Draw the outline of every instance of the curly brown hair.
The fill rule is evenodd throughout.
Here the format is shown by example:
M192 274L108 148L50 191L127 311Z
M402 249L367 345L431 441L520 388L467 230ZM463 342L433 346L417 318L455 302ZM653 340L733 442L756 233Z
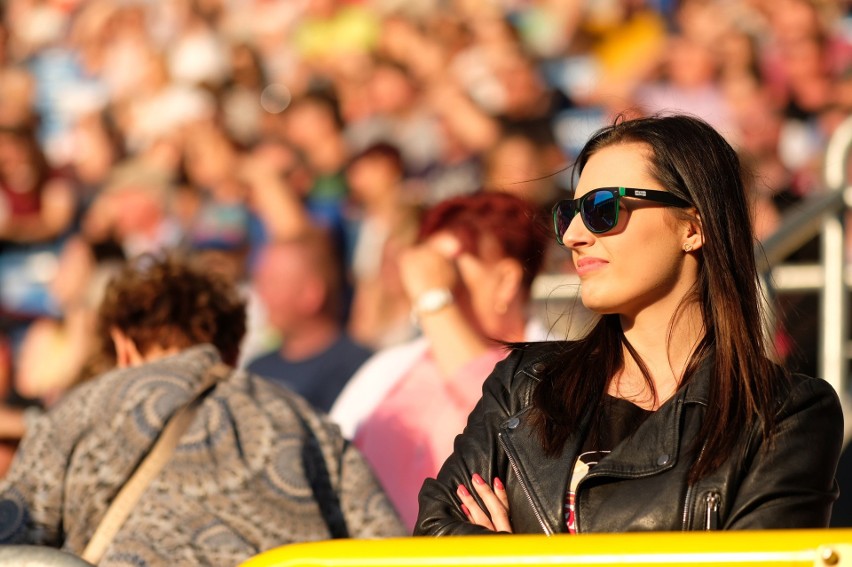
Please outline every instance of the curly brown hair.
M197 344L210 343L216 347L226 363L234 365L238 359L240 344L246 331L246 305L233 282L214 270L191 258L170 253L162 255L143 255L127 262L107 286L98 312L97 329L102 346L100 355L114 363L116 355L110 336L110 329L117 328L130 338L143 353L154 347L166 348L171 347L186 348Z

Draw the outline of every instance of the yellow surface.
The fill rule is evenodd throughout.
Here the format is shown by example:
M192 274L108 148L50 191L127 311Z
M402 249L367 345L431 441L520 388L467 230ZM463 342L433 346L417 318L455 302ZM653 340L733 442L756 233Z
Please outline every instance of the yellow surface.
M337 540L284 546L261 554L244 563L242 567L414 566L443 566L456 565L474 567L517 565L533 566L554 565L587 566L626 565L659 566L688 565L762 566L814 566L835 565L852 567L852 529L833 529L829 530L793 530L714 532L668 532L650 533L561 535L552 537L520 535L426 538L406 538L379 540Z

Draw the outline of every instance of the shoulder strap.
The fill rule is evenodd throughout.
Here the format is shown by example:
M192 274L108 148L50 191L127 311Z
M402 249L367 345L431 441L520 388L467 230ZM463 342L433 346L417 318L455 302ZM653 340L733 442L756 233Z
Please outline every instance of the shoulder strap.
M225 364L216 364L205 374L203 387L200 393L188 403L179 409L169 420L157 440L131 477L127 480L113 500L81 556L85 560L93 564L97 564L149 484L163 468L170 458L180 439L194 418L201 403L206 395L212 388L230 369Z
M307 479L324 520L329 530L332 539L350 538L347 524L340 501L339 493L331 479L331 468L326 456L321 447L321 442L307 421L300 417L308 435L303 450ZM336 464L336 470L340 469L340 463ZM345 439L344 445L349 443Z

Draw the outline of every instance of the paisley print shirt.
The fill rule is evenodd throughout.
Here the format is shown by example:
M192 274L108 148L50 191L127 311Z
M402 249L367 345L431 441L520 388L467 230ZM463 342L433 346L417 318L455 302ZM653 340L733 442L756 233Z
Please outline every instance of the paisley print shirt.
M338 537L385 537L405 535L397 515L357 449L346 442L335 425L296 395L244 371L233 371L206 395L189 428L185 431L168 464L150 484L107 551L100 565L122 566L189 565L234 565L262 551L290 543ZM171 414L199 394L207 370L221 361L215 348L205 344L142 366L109 372L74 389L36 423L24 439L10 471L0 485L0 542L57 546L76 554L81 553L114 497L148 451Z

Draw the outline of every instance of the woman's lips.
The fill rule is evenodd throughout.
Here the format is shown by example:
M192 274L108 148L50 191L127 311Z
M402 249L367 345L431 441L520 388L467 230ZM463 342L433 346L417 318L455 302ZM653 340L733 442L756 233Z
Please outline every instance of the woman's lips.
M605 266L608 262L600 258L588 257L577 259L576 266L577 274L581 277L597 270Z

